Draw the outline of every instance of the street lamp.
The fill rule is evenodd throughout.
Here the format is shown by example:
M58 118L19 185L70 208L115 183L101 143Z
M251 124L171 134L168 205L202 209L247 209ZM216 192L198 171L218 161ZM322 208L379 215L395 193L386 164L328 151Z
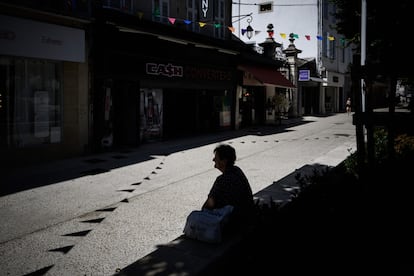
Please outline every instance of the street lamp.
M241 35L243 35L246 33L247 38L250 40L253 36L254 30L251 26L250 24L253 18L252 15L252 13L248 14L240 15L238 15L232 17L237 17L239 18L231 23L239 22L243 19L247 17L246 22L247 20L248 25L246 29L238 29L241 30ZM239 24L240 26L240 23Z
M254 30L253 29L250 24L252 20L252 17L251 16L246 20L249 25L247 26L246 31L246 35L249 40L252 38Z

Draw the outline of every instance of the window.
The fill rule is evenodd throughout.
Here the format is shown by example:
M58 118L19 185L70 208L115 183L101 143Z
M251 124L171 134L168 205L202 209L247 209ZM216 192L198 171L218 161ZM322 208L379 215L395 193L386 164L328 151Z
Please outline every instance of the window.
M220 27L216 28L215 26L214 28L215 32L214 30L215 37L220 38L224 38L225 36L225 32L224 34L225 28L225 5L224 0L215 0L214 2L214 6L215 24L220 24Z
M61 142L62 124L62 63L47 61L27 59L19 59L5 58L0 60L2 70L0 72L2 80L8 80L2 89L2 94L7 101L2 105L2 109L0 121L6 124L1 126L1 144L12 147L23 147L56 143Z
M323 1L322 7L323 11L322 10L323 14L323 18L327 20L329 19L329 3L327 1Z
M198 18L197 6L196 1L198 0L187 0L187 19L190 20L191 20L192 24L190 24L187 26L187 30L192 30L190 31L198 32L199 30L199 25L195 23L198 21Z
M336 57L336 40L330 40L328 39L329 46L328 47L328 57L331 59L335 59Z
M108 8L119 10L124 11L122 12L132 13L133 11L133 5L132 0L104 0L103 3L103 7Z
M335 59L336 57L336 40L330 40L331 34L327 32L325 32L323 44L322 42L322 54L323 56L331 59Z
M153 21L161 22L166 23L170 23L168 22L169 12L169 1L167 0L153 0Z

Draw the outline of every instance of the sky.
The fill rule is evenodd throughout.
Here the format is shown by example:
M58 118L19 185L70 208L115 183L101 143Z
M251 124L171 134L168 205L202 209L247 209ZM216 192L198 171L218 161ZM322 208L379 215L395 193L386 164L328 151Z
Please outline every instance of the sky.
M274 40L279 43L283 44L283 48L287 48L290 43L288 39L290 33L295 33L297 37L294 42L296 47L303 51L299 56L300 58L317 57L317 35L321 35L318 32L318 11L317 0L280 0L276 1L262 0L233 0L232 7L234 34L247 43L263 43L268 36L267 26L270 22L274 27ZM251 20L250 24L255 31L253 37L249 40L242 30L247 28L249 24L248 20ZM259 12L260 4L268 3L272 5L272 10L267 12ZM251 17L246 15L251 14Z

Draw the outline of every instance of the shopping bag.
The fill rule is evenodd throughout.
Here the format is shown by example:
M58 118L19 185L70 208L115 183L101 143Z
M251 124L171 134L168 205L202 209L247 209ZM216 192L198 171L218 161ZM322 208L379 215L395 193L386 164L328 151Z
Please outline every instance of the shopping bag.
M186 222L183 232L188 237L197 240L212 243L220 243L223 238L223 232L227 224L228 224L230 215L233 210L233 206L229 205L220 208L211 210L205 209L192 211L188 216Z

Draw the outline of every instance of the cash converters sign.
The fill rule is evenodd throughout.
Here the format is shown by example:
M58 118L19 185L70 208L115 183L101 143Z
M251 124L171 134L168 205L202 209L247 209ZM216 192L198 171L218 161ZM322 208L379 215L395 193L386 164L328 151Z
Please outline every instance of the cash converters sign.
M232 75L231 71L227 70L223 70L216 68L202 68L194 66L188 65L183 66L177 65L170 63L145 63L145 73L148 75L159 76L171 78L181 78L189 80L195 80L218 81L232 81Z

